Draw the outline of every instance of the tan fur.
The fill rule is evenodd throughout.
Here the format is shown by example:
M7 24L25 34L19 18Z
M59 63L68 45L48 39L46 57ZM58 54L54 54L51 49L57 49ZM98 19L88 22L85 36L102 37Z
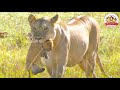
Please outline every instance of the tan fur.
M72 19L66 24L60 19L58 15L57 15L50 19L42 19L44 18L38 19L36 20L34 16L32 15L30 15L28 19L30 23L32 35L33 40L31 41L34 43L38 43L36 44L42 43L46 43L44 42L50 39L53 40L54 45L53 49L49 52L47 53L49 57L49 59L44 59L49 75L54 78L57 77L63 77L65 70L67 66L70 67L74 66L77 64L79 64L82 70L85 71L87 77L91 77L91 75L94 77L96 77L94 67L95 69L96 60L99 65L102 72L106 75L102 66L100 59L98 55L98 51L99 35L100 29L98 24L94 18L86 16L79 16ZM38 49L36 49L35 53L37 53L41 47L42 44L40 44ZM33 49L38 47L33 46L35 47L30 47L29 52ZM30 60L28 58L26 63L30 62L33 59ZM35 52L31 52L32 56L34 56L33 53ZM39 58L39 62L41 59L42 58ZM30 55L26 57L29 58ZM38 60L37 58L36 62ZM32 29L35 28L34 30ZM47 28L48 30L45 29Z

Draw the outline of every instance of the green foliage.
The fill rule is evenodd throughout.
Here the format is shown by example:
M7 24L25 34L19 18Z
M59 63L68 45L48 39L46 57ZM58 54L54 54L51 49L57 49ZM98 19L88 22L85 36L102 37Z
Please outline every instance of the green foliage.
M101 41L99 45L99 53L103 63L103 66L108 75L115 77L120 77L120 34L120 30L119 26L118 26L114 28L109 28L104 25L104 16L109 13L112 13L110 12L32 12L0 12L0 31L4 31L8 32L8 37L4 39L0 39L0 78L24 78L22 77L26 78L28 77L28 73L25 70L25 64L27 52L30 44L30 42L27 37L27 33L30 32L30 27L28 21L28 17L30 13L34 14L37 18L45 16L53 17L55 14L59 14L63 21L64 19L66 23L70 18L71 18L75 16L82 15L86 15L94 17L98 22L100 24L101 30L100 36L102 37ZM74 78L85 77L85 73L80 69L78 65L74 66L76 67L67 68L65 75L66 78ZM39 78L37 77L44 78L49 77L49 76L46 70L45 72L42 73L37 75L33 75L32 78ZM96 72L97 76L105 78L106 77L102 75L97 65L96 70ZM116 14L120 17L120 13L118 12L113 12Z

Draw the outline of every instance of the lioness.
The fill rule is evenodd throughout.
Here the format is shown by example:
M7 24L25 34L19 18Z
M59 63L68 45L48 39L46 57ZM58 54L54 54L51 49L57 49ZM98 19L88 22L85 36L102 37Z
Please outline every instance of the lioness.
M86 16L80 16L73 18L67 23L62 22L62 21L59 16L60 15L56 15L50 19L48 18L44 18L36 19L32 14L30 15L29 15L28 19L31 29L32 38L32 42L31 45L35 44L38 45L39 48L38 48L34 50L33 49L37 47L30 47L29 51L27 51L32 53L30 54L32 55L34 53L39 52L42 47L40 46L48 40L50 39L53 40L54 47L53 48L51 51L47 52L49 59L44 59L49 75L53 78L58 77L58 78L63 77L63 76L65 72L66 66L71 67L77 65L75 64L79 64L79 65L84 72L86 73L86 77L92 77L90 76L96 77L95 72L95 68L96 60L103 74L106 75L102 66L100 59L98 55L98 46L100 35L99 37L100 28L97 22L94 18ZM38 65L36 64L34 64L42 59L39 59L41 58L37 59L33 62L31 67L32 71L36 74L43 71L44 70L39 69ZM31 64L32 60L28 56L30 56L30 55L28 55L26 63L27 67ZM33 67L33 64L36 68L37 66L37 69ZM30 51L32 50L35 52L32 52Z

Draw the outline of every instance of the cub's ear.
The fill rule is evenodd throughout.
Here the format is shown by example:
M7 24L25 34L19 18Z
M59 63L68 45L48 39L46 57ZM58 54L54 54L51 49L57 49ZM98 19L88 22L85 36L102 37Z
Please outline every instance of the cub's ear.
M29 24L32 25L35 21L36 19L34 15L30 14L28 18Z
M59 15L57 13L55 16L51 18L51 23L54 24L58 21L59 17Z

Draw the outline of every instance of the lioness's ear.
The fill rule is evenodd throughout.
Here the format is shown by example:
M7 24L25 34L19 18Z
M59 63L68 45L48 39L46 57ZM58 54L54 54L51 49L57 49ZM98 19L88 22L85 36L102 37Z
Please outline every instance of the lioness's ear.
M36 19L34 15L30 14L28 18L29 24L32 25L35 21Z
M51 18L51 23L54 24L58 21L59 17L59 15L57 13L55 16Z

